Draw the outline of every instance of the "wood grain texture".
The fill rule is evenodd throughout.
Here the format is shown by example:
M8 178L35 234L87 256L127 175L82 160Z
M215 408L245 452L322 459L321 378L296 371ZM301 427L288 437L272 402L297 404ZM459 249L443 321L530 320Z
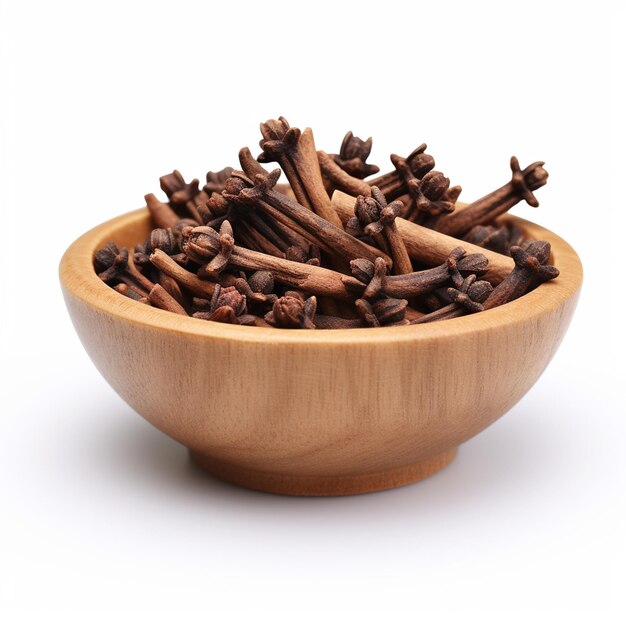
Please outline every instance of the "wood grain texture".
M561 275L514 302L474 315L425 325L331 331L308 331L234 326L174 315L130 300L100 282L92 267L93 252L109 240L128 246L144 239L151 227L146 209L123 215L93 229L72 244L61 261L60 276L66 304L79 337L99 371L126 402L151 423L192 450L199 463L223 479L271 492L308 495L342 495L395 487L428 475L451 460L458 445L478 433L512 407L532 386L551 359L565 333L575 308L582 280L582 267L574 250L555 234L523 220L515 220L532 237L549 240Z

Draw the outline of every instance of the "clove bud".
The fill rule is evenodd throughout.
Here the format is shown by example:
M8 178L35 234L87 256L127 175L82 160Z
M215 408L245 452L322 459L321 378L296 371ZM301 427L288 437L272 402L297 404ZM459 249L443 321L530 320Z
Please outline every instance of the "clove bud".
M416 325L477 314L520 297L559 274L550 263L550 243L528 239L519 227L499 217L522 199L532 206L539 205L533 192L546 183L548 175L540 161L522 169L516 157L511 157L511 181L469 205L456 204L461 189L435 168L435 162L423 143L406 157L391 154L392 171L371 178L380 168L367 162L372 148L372 139L363 140L347 132L337 155L317 149L310 127L300 131L281 117L261 123L261 153L256 160L247 147L238 152L241 171L229 167L207 173L203 188L196 177L188 182L177 169L159 178L164 200L148 193L145 198L153 226L146 239L129 250L109 241L94 254L95 273L120 295L136 302L198 319L237 325L269 326L288 329L347 329ZM280 168L269 172L260 164L276 160ZM278 185L280 174L284 173L290 185Z

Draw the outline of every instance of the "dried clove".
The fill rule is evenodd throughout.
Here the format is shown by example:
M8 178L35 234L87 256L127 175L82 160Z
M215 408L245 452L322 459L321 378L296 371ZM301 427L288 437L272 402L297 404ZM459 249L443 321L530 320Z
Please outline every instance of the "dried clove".
M408 220L423 224L427 224L438 216L451 213L455 210L455 204L461 192L461 186L450 187L450 180L440 172L431 170L420 180L409 175L406 182L410 198L409 208L404 216Z
M498 285L484 302L484 308L489 309L504 304L522 296L532 287L536 287L540 283L554 279L560 274L556 267L547 264L550 257L551 247L547 241L533 241L524 249L515 245L511 250L511 255L515 263L515 269Z
M259 156L258 160L263 163L278 161L288 180L299 203L337 227L341 226L340 221L332 209L329 197L324 187L312 133L311 129L307 128L303 133L297 128L291 127L283 116L276 120L270 120L260 125L263 138L260 142L260 146L263 152Z
M550 243L528 239L516 224L497 218L522 199L537 207L534 191L545 184L548 175L540 161L522 170L515 156L511 159L512 181L470 205L456 204L461 189L437 170L423 143L406 158L392 154L393 171L371 178L379 168L367 162L373 145L347 132L338 155L317 150L310 127L301 132L281 117L261 124L261 155L256 160L247 147L239 151L240 172L231 168L208 172L202 189L197 178L187 182L178 169L159 178L168 201L162 202L152 194L144 196L154 226L146 238L130 251L110 241L94 254L94 269L101 279L126 298L181 315L224 323L296 329L348 329L416 325L474 314L514 300L546 281L558 277L558 270L550 264ZM268 173L260 162L277 161L281 168ZM282 168L290 185L277 185Z
M265 321L271 325L282 328L291 328L312 329L316 327L313 321L317 305L317 301L314 295L304 300L299 293L287 292L284 296L276 300L272 307L272 311L265 316Z
M187 270L182 267L174 260L162 251L157 249L153 253L150 257L150 261L154 266L177 282L180 287L197 296L208 298L212 297L217 283L202 279L194 273Z
M210 321L214 321L233 324L246 325L253 325L255 322L255 317L248 314L246 296L241 294L235 286L222 287L221 285L217 284L207 310L200 310L193 313L193 317Z
M262 309L268 305L272 305L277 300L278 296L274 293L274 279L271 272L263 271L257 271L252 274L249 279L243 277L235 279L234 286L241 294L245 296L248 305L258 306Z
M316 328L323 329L339 329L404 325L409 323L405 316L408 306L407 299L383 298L371 303L364 299L357 299L354 304L359 316L358 318L346 318L324 315L316 315L314 320Z
M228 263L231 267L246 271L266 271L271 272L275 280L291 288L318 295L323 295L343 300L352 301L354 291L361 291L365 286L354 278L329 269L306 263L301 263L268 255L234 245L228 251ZM216 257L224 258L224 241L221 234L209 227L196 227L187 231L183 248L188 256L197 263L206 268Z
M152 219L155 225L161 228L170 228L180 219L179 215L174 211L170 205L159 201L154 194L150 193L145 195L144 198Z
M96 272L99 268L98 277L106 283L115 284L122 282L137 291L143 292L146 296L152 289L155 285L136 269L129 254L128 249L124 247L118 250L117 246L112 242L110 242L95 254Z
M226 167L217 172L209 171L206 175L206 183L203 188L204 192L210 197L212 193L221 193L224 188L226 180L232 176L233 168L231 167Z
M524 247L528 242L520 228L515 225L507 223L503 223L496 226L492 225L478 225L474 227L463 237L464 241L470 242L493 251L510 256L511 247L516 246Z
M155 284L154 286L148 295L148 301L154 306L158 308L182 315L187 315L186 311L180 303L160 284Z
M375 165L366 163L372 148L373 141L371 137L364 141L358 137L354 136L352 132L348 131L343 140L341 145L339 154L330 155L340 168L346 172L351 176L362 179L379 172L379 167Z
M419 180L434 168L435 164L433 157L425 153L427 147L426 144L420 144L408 157L404 158L394 154L390 157L395 169L388 173L368 181L370 185L378 187L389 201L394 200L402 195L410 193L406 183L412 177Z
M457 288L448 288L447 290L451 303L417 319L411 323L415 324L419 324L450 319L471 313L479 312L485 309L483 304L491 293L493 289L492 285L487 281L476 281L476 274L471 274L464 279L461 285Z
M383 293L390 297L403 298L413 298L432 291L437 287L449 281L458 286L462 285L463 277L470 274L484 274L487 268L488 262L485 256L481 254L472 254L466 255L465 250L459 247L452 250L447 260L437 267L407 274L390 276L386 275L386 267L383 260L379 259L373 264L365 259L358 259L351 262L353 276L363 283L368 283L363 295L367 299L373 298Z
M341 228L310 211L288 197L273 189L280 174L280 169L267 174L256 174L253 181L242 172L236 172L222 195L228 200L240 206L252 206L262 211L278 221L302 234L312 243L322 248L332 255L340 255L348 261L358 257L364 257L373 260L379 255L381 251L373 251L362 242L347 233Z
M521 170L517 158L513 156L510 161L512 176L511 181L493 192L459 210L449 215L441 216L435 221L429 224L430 227L447 234L456 236L464 234L477 224L487 224L506 212L521 200L525 200L530 206L536 207L540 204L532 192L546 184L549 173L543 168L544 162L538 161Z
M403 203L397 200L388 204L384 196L377 187L372 186L370 197L358 196L355 206L355 217L348 221L345 228L349 232L363 233L371 236L378 247L390 255L393 262L393 271L397 274L405 274L414 271L404 243L398 232L395 221L403 211Z
M371 186L360 178L350 174L350 173L342 168L332 156L323 151L318 151L318 158L322 174L324 178L329 184L332 189L337 189L353 195L363 195L367 196L371 194Z
M410 222L402 218L397 218L395 221L399 234L404 242L411 259L423 265L430 266L442 263L454 247L462 247L471 253L481 253L489 260L488 270L484 277L495 285L511 272L514 266L513 260L509 257L433 230L427 227ZM332 202L338 214L346 224L354 215L356 200L357 199L337 190L333 195Z

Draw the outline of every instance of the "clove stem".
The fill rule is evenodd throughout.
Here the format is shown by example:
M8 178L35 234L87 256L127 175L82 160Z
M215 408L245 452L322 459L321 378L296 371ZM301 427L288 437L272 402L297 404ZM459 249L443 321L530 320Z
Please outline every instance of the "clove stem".
M521 171L516 157L511 157L512 180L498 189L448 215L441 215L429 225L437 231L454 236L463 235L475 225L489 223L524 199L532 206L538 206L538 202L532 192L547 183L548 173L543 167L544 162L536 161Z
M188 315L184 308L158 283L153 287L148 296L149 302L155 307L178 314L187 316Z
M205 298L211 298L215 290L216 283L206 280L201 279L195 274L183 268L166 254L162 250L156 249L150 256L151 263L161 271L170 276L194 295Z
M480 247L408 221L402 218L396 218L395 222L400 236L404 242L410 258L427 265L439 264L446 260L451 250L458 246L462 247L469 253L481 253L489 260L489 266L484 278L495 285L503 280L513 269L515 264L512 258ZM333 205L337 213L345 223L354 216L355 198L340 191L335 191L332 198Z

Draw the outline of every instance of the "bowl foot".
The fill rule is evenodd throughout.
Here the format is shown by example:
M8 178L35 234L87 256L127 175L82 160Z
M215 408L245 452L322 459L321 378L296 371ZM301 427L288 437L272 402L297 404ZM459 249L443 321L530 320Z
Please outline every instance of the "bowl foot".
M258 471L217 460L194 451L190 450L191 459L197 464L219 479L251 489L283 495L300 496L334 496L353 495L389 489L406 485L426 478L442 469L452 462L457 454L458 448L454 448L441 454L410 465L384 471L358 475L348 475L331 477L286 475Z

